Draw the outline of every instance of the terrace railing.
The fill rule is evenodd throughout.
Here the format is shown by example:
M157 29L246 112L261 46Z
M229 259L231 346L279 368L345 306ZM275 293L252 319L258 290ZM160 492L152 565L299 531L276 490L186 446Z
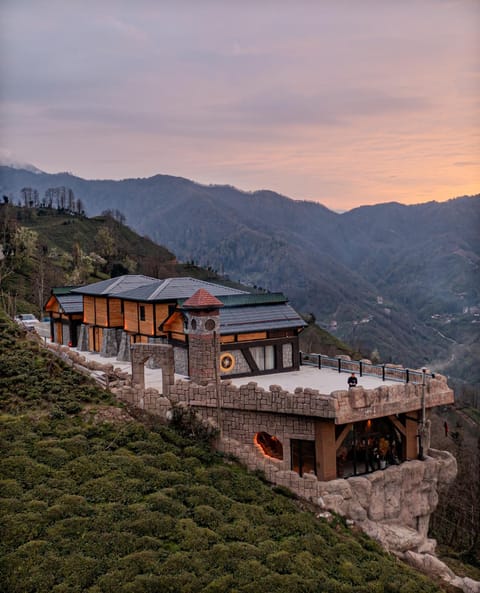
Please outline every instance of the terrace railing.
M340 373L357 373L360 377L365 376L372 376L380 378L384 381L386 380L395 381L406 383L423 384L426 379L435 377L434 373L428 373L425 371L414 370L395 365L387 364L374 364L369 362L350 360L340 357L330 357L321 354L300 352L300 365L314 366L320 369L329 369L336 370Z

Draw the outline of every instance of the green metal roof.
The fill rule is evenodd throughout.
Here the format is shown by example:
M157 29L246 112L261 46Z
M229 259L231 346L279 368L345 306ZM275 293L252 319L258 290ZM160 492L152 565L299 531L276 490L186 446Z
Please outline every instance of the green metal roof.
M248 293L243 294L221 295L219 297L225 307L231 308L232 307L237 307L251 305L258 305L271 304L286 303L287 299L283 293L262 293L258 294ZM177 299L180 308L187 299Z

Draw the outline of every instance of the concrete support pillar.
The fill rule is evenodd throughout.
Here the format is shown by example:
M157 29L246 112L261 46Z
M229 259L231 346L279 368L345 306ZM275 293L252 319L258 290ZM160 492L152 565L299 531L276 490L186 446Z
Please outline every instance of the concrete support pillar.
M134 360L134 357L132 357L132 384L142 389L146 388L145 387L144 360Z
M100 351L100 356L105 357L116 357L118 353L120 337L121 337L120 330L116 328L104 328L102 335L102 343Z
M117 360L124 362L131 362L131 355L130 346L131 348L130 340L130 336L126 332L122 331L121 334L119 347L117 355Z
M316 462L317 478L322 481L332 480L337 478L336 453L335 425L333 421L323 420L317 420L315 426L315 444Z
M84 324L81 324L79 330L77 347L79 351L88 351L88 325Z
M171 347L165 354L164 363L162 366L162 394L166 397L170 397L170 388L174 385L175 381L174 372L174 355L173 350Z

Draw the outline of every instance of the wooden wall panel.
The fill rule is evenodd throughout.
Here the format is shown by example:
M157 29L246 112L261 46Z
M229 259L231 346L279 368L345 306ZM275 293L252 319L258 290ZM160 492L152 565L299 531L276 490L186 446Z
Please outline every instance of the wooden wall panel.
M185 334L181 333L174 333L174 331L171 335L172 339L180 341L185 342L186 340Z
M94 347L94 351L98 353L101 349L103 337L103 328L99 327L95 327L94 330L95 334Z
M183 315L177 310L172 316L169 321L169 322L165 324L164 328L166 331L179 333L180 334L184 334L184 326Z
M52 295L45 306L45 311L52 312L59 312L60 307L58 301L55 296Z
M61 344L63 344L63 325L60 321L56 321L55 324L55 339L56 343Z
M109 327L123 327L123 322L122 303L120 299L114 298L110 298L108 303L109 311Z
M233 335L225 335L220 337L220 342L223 343L230 343L235 342L235 336Z
M404 440L404 449L403 454L405 459L409 460L416 459L418 455L418 437L417 439L418 421L415 419L418 418L418 411L411 411L408 415L405 420L405 430L406 434Z
M107 304L107 297L95 297L95 324L104 327L108 327Z
M153 304L149 303L139 303L139 333L149 336L154 336L155 333L154 328L154 311ZM140 318L140 307L145 307L145 319L143 322Z
M246 341L251 341L265 339L267 338L267 333L265 332L256 332L254 333L239 334L238 336L238 340L239 342Z
M85 295L83 298L84 309L83 318L84 323L95 325L95 312L94 297Z
M94 327L90 326L89 328L88 326L88 350L90 351L94 351Z
M163 304L159 303L155 305L155 312L156 334L159 335L166 335L158 329L158 326L164 322L167 318L169 314L169 309L168 304Z
M315 424L315 446L317 470L317 476L319 480L326 481L332 480L337 477L336 460L335 424L331 421L323 420L317 420Z
M134 333L139 333L139 323L137 309L137 303L129 301L124 301L124 330Z

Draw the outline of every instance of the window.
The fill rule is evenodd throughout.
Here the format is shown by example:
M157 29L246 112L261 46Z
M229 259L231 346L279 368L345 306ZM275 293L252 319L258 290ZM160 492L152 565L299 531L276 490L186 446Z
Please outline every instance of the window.
M145 321L146 317L145 316L145 306L141 305L140 304L139 311L139 315L140 321Z
M404 437L395 425L387 418L378 418L354 423L337 452L337 473L339 477L349 477L353 475L359 475L383 469L390 465L397 465L403 461L405 444ZM338 425L336 437L340 435L344 427ZM398 418L398 423L403 424L402 418Z
M316 474L315 442L313 441L291 439L291 468L301 476L305 473L312 473Z
M254 436L254 441L262 450L265 456L273 458L280 460L283 460L283 448L282 444L277 437L271 435L265 432L259 432Z
M249 349L252 356L259 370L270 370L275 368L275 350L273 344L268 346L261 346L253 347Z

